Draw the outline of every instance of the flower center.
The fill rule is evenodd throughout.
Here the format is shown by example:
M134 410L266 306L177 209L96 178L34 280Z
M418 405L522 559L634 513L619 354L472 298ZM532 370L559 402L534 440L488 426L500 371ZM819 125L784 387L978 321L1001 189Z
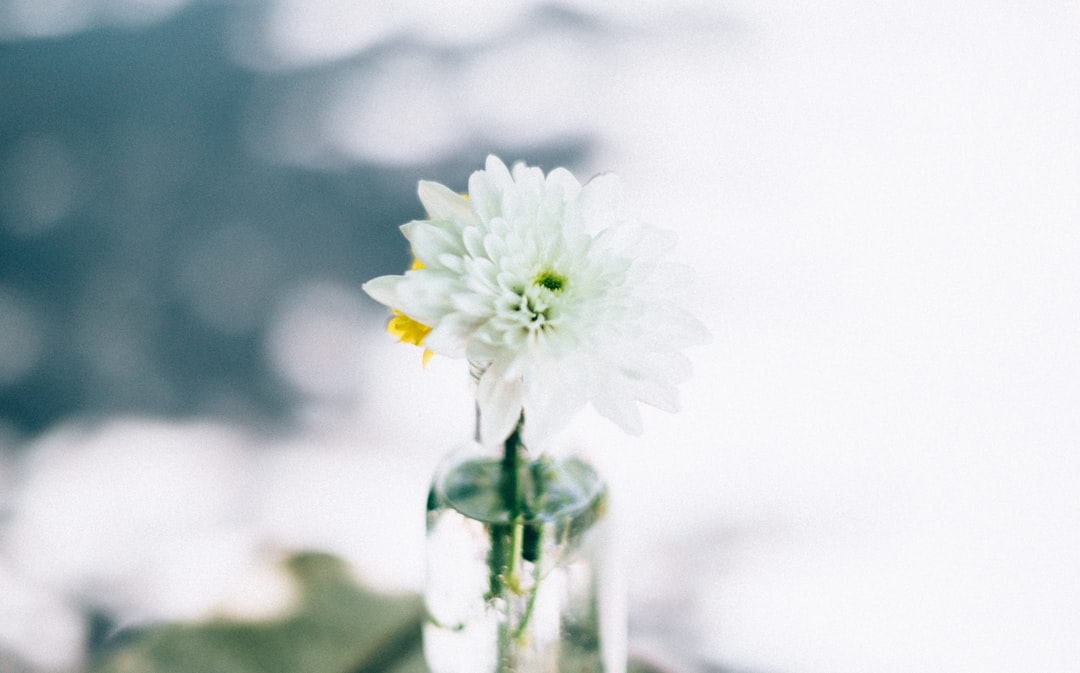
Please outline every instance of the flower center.
M527 333L535 335L539 332L547 332L553 328L556 314L553 304L557 302L557 298L562 292L566 283L565 277L551 271L544 271L537 275L529 286L515 290L518 297L515 308L518 316L518 324Z
M534 284L545 288L553 292L557 292L561 290L565 283L565 278L549 271L544 271L534 280Z

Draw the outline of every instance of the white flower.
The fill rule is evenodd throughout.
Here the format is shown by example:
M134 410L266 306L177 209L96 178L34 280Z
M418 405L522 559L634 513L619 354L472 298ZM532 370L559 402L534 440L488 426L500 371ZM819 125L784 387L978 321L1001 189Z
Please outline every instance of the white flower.
M436 354L466 358L484 368L478 387L482 438L489 443L507 438L523 415L525 443L556 431L587 403L632 434L642 432L638 401L672 412L678 409L677 384L689 376L689 362L679 349L705 339L704 327L672 301L689 279L686 268L660 261L673 245L672 236L622 217L619 184L614 176L602 175L582 186L566 169L557 168L545 176L540 169L518 164L510 171L498 158L488 157L485 169L471 175L466 198L437 183L420 182L419 197L431 219L411 222L401 228L418 263L403 275L377 277L362 286L369 295L421 325L422 345Z

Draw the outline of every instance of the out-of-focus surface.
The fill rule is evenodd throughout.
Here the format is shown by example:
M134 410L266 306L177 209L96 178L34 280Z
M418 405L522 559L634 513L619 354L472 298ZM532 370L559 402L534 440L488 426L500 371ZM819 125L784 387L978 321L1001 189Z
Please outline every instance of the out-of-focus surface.
M408 252L395 226L422 215L414 184L423 177L460 189L488 152L542 166L620 173L642 218L679 232L681 256L700 271L695 310L714 333L713 343L692 353L697 368L678 416L649 413L645 437L628 439L604 422L584 415L566 438L593 446L615 481L628 558L632 639L638 651L684 671L830 672L1074 670L1080 658L1080 494L1080 40L1080 11L1074 3L789 2L463 3L443 9L408 1L383 8L347 1L1 0L0 10L0 671L77 671L119 628L217 615L270 620L293 604L290 588L263 571L296 550L319 549L347 560L364 583L387 592L414 592L422 577L422 502L433 464L470 427L469 389L461 363L437 360L422 370L418 352L383 335L384 312L358 290L363 279L405 268Z

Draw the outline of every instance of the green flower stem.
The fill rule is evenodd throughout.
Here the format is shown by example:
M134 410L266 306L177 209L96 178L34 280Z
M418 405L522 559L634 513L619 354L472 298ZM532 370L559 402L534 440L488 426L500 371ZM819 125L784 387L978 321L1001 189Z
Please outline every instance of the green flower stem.
M522 517L517 515L512 526L512 542L510 548L510 553L507 560L509 571L506 581L507 587L515 594L521 594L521 581L518 573L523 546L523 530Z
M520 589L520 582L517 573L522 548L523 530L522 520L524 507L521 481L522 455L524 448L520 434L523 419L519 419L518 423L511 435L505 440L503 448L501 480L500 486L503 502L508 514L510 525L510 544L502 564L507 574L504 579L507 586L516 592Z
M511 622L516 597L522 593L522 586L519 570L523 560L525 507L522 478L524 446L520 435L523 419L519 419L517 426L503 444L502 467L499 484L502 501L507 513L508 524L492 527L491 584L493 598L502 596L507 617L500 624L498 636L498 670L511 673L516 667L514 650L525 630L531 614L537 588L534 582L525 614L515 628Z
M525 612L517 628L512 635L515 640L520 640L524 634L534 609L538 592L540 579L540 563L535 564L533 585L528 599Z

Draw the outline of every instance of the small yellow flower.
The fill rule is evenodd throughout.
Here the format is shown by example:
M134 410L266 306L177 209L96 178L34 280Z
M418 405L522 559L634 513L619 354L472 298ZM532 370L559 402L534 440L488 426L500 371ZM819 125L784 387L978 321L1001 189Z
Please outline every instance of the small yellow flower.
M392 308L393 316L387 325L387 332L402 342L421 346L424 339L431 330L429 326L424 325L410 318L396 309ZM422 361L424 366L428 364L433 352L425 348Z
M412 319L397 309L391 308L393 316L387 325L387 332L402 342L417 346L421 346L425 337L431 331L430 327ZM434 353L425 348L422 358L422 365L426 367ZM422 269L423 265L419 260L415 258L409 270Z

